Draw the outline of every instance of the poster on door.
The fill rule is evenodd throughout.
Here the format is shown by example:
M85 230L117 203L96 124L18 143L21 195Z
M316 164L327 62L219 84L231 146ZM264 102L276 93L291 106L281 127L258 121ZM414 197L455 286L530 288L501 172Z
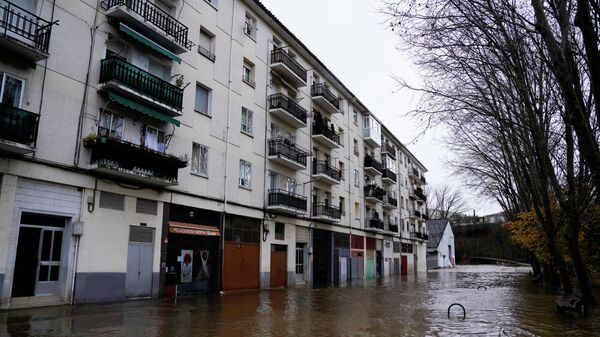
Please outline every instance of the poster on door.
M181 283L185 283L192 282L193 260L193 250L182 250L181 253Z
M211 253L207 250L201 250L199 253L201 260L201 264L199 274L198 272L197 280L207 280L210 278L209 265L209 253Z

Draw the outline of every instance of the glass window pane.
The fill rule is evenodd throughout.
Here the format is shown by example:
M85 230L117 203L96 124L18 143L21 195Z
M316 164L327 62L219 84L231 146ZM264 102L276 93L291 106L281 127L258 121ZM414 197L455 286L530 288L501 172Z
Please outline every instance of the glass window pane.
M51 248L52 242L52 231L48 231L44 230L43 233L43 239L42 243L41 256L40 260L43 261L49 261L50 259Z
M59 231L55 231L57 232L54 232L54 241L52 255L52 261L60 261L61 259L61 254L62 242L63 232Z
M208 111L209 90L201 86L196 86L195 108L198 111L208 113Z
M50 274L49 281L57 281L59 280L59 276L60 266L51 266L50 269Z
M199 166L200 158L200 145L196 143L193 143L192 155L191 166L191 171L195 173L199 173L201 171L199 170L200 164Z
M121 117L117 115L112 114L112 122L110 136L119 139L121 139L123 135L124 123L124 119Z
M5 79L2 98L2 102L12 106L20 108L21 98L21 94L23 87L23 81L7 75L5 75Z
M49 270L49 266L45 265L40 265L38 279L38 281L47 281L48 279Z

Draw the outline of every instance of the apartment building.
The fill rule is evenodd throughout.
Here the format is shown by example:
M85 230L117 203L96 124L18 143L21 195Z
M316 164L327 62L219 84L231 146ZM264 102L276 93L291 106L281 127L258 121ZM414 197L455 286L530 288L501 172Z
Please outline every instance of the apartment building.
M0 0L0 227L0 306L10 308L70 303L86 303L196 293L293 286L347 285L359 280L425 271L426 241L424 196L425 168L345 85L257 0L208 1L150 0L52 1Z

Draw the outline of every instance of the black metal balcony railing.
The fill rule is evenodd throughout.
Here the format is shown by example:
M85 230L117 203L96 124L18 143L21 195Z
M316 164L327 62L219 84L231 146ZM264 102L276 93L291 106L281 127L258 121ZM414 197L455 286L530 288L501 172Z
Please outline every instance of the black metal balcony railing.
M336 207L326 203L315 203L317 204L313 204L313 216L325 216L330 218L339 219L341 218L341 209L338 207Z
M193 43L188 40L188 27L183 24L151 2L144 0L105 0L102 3L102 7L107 10L117 6L124 6L142 17L146 21L151 23L162 31L167 35L172 37L177 43L191 50Z
M415 177L419 177L420 176L418 170L415 168L412 169L412 173Z
M416 189L414 193L415 193L415 196L419 198L421 200L426 201L426 196L424 194L422 189L421 188L417 188L419 189Z
M396 159L396 149L395 147L391 145L386 141L387 142L382 142L382 150L381 148L382 153L385 153L394 159Z
M284 206L293 208L302 211L307 211L307 198L303 196L283 190L279 189L273 189L269 190L268 199L268 206Z
M200 45L198 45L198 52L206 57L213 62L214 62L216 58L215 54L208 49Z
M372 228L384 230L384 222L378 218L371 218L366 220L367 222L367 228Z
M424 240L428 240L428 234L422 234L422 239Z
M297 163L301 165L306 166L308 153L307 151L290 142L289 140L282 138L273 138L268 141L269 146L268 156L279 156L287 159Z
M330 103L337 109L339 110L340 106L339 105L339 98L338 98L326 87L324 83L317 83L312 85L311 90L311 97L321 96Z
M423 184L428 184L426 182L426 178L423 176L421 176L420 179Z
M423 239L423 236L424 234L420 232L419 232L414 231L410 232L410 238L413 239L421 239L419 240Z
M373 197L383 201L384 197L386 193L385 190L378 186L374 184L370 184L372 185L368 185L364 186L364 196L367 197Z
M398 232L398 225L394 223L388 223L387 225L388 231L396 233Z
M384 178L388 178L395 182L397 181L397 175L389 169L388 168L384 168L382 173L382 177Z
M313 123L312 134L315 135L322 135L337 144L340 145L340 135L335 131L328 127L324 124L320 123Z
M110 81L114 81L138 91L175 108L181 111L183 98L183 90L172 84L153 75L148 72L129 63L121 59L114 57L101 60L100 83L105 83Z
M364 167L366 168L370 167L373 168L378 171L381 172L383 171L383 164L375 159L371 156L369 155L365 155L364 160Z
M271 64L278 63L282 63L287 66L291 70L305 82L307 81L307 70L303 67L287 53L284 49L279 48L271 51Z
M0 1L0 35L7 36L13 34L25 40L27 44L33 46L38 50L44 53L48 53L51 30L53 23L43 19L36 15L6 0Z
M332 166L329 162L322 160L313 160L313 174L324 174L331 178L335 180L340 181L341 179L342 171Z
M394 198L388 195L384 196L384 203L397 207L398 202L397 199Z
M303 108L292 99L282 94L279 93L269 96L269 109L279 109L279 108L284 110L294 117L305 123L307 122L307 110Z
M416 217L421 217L421 212L415 210L414 213Z
M9 141L34 147L37 137L39 119L39 115L19 108L13 107L7 104L0 104L0 139L8 140Z
M422 216L423 219L425 220L429 220L429 218L428 214L423 213Z
M86 140L84 144L92 150L91 159L91 163L103 168L113 169L122 172L126 172L173 183L177 183L178 170L187 166L187 159L183 159L176 156L167 154L125 141L107 136L100 136L92 140Z

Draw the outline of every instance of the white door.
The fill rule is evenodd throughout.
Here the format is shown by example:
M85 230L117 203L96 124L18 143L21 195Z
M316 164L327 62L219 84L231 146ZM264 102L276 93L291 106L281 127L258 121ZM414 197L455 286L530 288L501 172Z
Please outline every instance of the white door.
M339 257L339 269L340 267L339 276L339 285L342 286L346 286L347 282L347 276L348 264L347 257Z
M152 287L153 244L154 232L152 228L134 227L130 227L130 239L128 248L126 282L126 296L130 298L151 297Z

